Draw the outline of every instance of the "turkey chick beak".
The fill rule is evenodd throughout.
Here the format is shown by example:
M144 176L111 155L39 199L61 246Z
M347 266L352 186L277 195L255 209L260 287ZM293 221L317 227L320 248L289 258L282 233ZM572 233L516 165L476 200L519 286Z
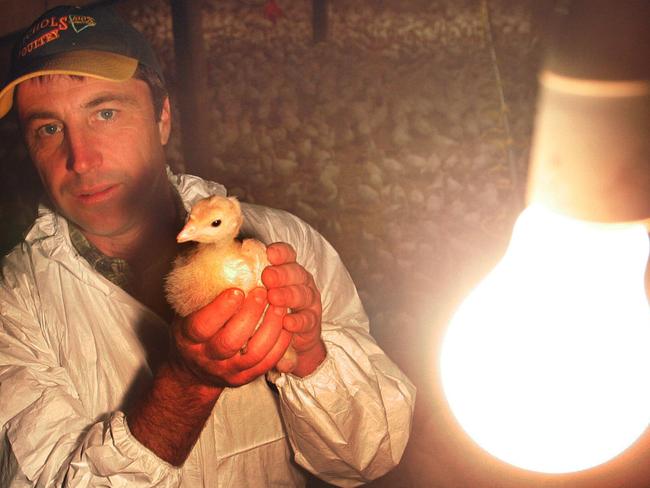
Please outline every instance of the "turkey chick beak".
M197 229L195 225L189 222L183 227L183 228L177 236L177 242L180 243L191 241L195 235Z

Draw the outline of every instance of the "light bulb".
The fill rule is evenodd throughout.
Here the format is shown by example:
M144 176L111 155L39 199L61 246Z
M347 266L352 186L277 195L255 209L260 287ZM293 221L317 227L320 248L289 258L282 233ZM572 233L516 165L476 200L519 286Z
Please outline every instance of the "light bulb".
M443 342L440 368L444 392L457 421L479 445L497 458L524 469L549 473L562 473L583 470L608 461L630 446L645 430L650 419L650 312L644 281L649 249L647 229L642 225L593 224L553 213L534 203L522 212L515 226L510 244L502 260L461 305L450 323Z

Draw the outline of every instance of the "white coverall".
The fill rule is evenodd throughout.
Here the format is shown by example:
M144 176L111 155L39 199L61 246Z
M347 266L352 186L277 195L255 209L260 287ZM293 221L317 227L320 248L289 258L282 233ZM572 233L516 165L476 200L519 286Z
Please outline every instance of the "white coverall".
M323 298L322 335L328 354L321 366L305 379L283 374L275 380L279 395L271 391L263 376L243 387L225 388L186 463L179 469L161 460L130 435L123 412L125 405L144 390L152 375L150 364L157 344L168 339L167 324L144 305L91 268L70 243L66 220L43 206L25 241L4 259L0 281L0 487L53 486L179 487L230 487L305 486L305 477L294 461L331 483L352 487L382 475L399 462L409 436L415 396L414 386L369 336L367 319L352 281L333 248L313 229L289 213L242 203L245 221L243 231L267 243L284 240L296 248L298 261L313 275ZM169 175L187 209L199 198L226 191L222 186L190 176Z

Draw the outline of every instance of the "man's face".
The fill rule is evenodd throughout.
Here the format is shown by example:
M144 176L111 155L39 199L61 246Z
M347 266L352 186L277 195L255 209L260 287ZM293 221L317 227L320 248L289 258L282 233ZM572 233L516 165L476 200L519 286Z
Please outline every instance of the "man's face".
M113 237L136 232L156 208L168 183L165 175L163 146L168 140L170 125L169 104L165 103L160 121L156 121L148 86L144 81L133 79L123 82L106 81L90 78L75 78L62 75L29 79L18 86L15 100L17 111L29 152L52 201L60 212L91 236Z

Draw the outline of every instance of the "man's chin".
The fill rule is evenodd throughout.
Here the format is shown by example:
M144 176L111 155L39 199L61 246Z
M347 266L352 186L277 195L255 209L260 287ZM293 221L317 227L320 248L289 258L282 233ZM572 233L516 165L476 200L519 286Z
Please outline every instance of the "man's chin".
M93 236L102 237L117 237L129 231L127 230L133 227L133 215L129 215L111 216L108 212L100 213L91 217L86 215L82 216L77 215L68 217L87 237Z

